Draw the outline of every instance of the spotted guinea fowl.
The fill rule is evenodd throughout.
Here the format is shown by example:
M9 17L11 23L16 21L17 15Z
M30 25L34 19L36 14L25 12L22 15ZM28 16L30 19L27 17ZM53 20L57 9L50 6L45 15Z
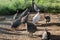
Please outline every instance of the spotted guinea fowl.
M31 12L27 12L27 15L21 18L21 23L26 23L28 21L28 17L30 13Z
M18 27L18 26L22 24L23 22L24 24L27 19L29 13L27 12L26 11L27 15L23 17L20 16L17 20L16 18L15 22L14 20L11 26L11 29L12 27L15 31Z
M21 21L22 20L18 19L16 20L11 24L11 28L14 30L16 30L16 29L21 23Z
M45 27L45 30L42 35L42 40L51 40L51 33L49 32L48 31Z
M29 36L33 37L33 32L34 34L37 30L36 24L35 26L33 23L27 22L27 31L29 32Z
M39 12L33 17L32 22L33 24L37 23L40 19L40 13Z
M16 14L13 15L12 22L11 20L7 21L12 25L15 20L17 19L19 14L17 13L20 11L17 10Z
M22 17L23 17L27 15L27 13L29 10L27 7L26 10L22 12L23 13L19 16Z
M34 10L37 12L41 11L40 10L38 6L34 3Z
M40 9L38 7L35 3L36 2L32 2L34 3L34 10L38 13L33 17L32 21L34 24L40 20L40 12L39 14Z
M16 14L14 14L13 19L14 20L18 18L18 9Z
M51 19L49 15L47 15L46 17L45 15L46 23L46 24L50 22Z

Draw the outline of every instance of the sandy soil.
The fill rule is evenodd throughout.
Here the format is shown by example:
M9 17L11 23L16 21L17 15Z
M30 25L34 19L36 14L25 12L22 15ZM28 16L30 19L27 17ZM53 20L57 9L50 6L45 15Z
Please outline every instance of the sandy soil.
M54 14L50 14L51 20L51 22L47 25L46 25L44 17L44 14L40 14L41 18L41 19L36 25L38 30L35 32L33 37L29 37L28 34L29 34L26 29L26 27L21 27L20 30L16 31L12 31L11 28L10 22L12 21L6 21L5 19L4 23L2 20L0 23L0 40L41 40L41 35L44 31L45 26L47 26L48 31L51 32L52 38L52 40L60 40L60 20L58 16L59 15ZM30 21L35 14L31 14L29 17L29 19ZM8 19L12 19L12 17L8 16L9 17L5 17Z

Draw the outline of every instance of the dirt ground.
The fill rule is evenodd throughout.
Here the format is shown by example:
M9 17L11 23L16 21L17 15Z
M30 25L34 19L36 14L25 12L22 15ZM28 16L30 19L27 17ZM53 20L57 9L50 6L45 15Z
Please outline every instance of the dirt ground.
M46 27L47 25L47 28L49 32L50 32L52 36L52 40L60 40L60 19L58 15L56 14L50 14L51 19L50 23L49 23L46 25L46 23L44 18L44 14L42 12L40 15L40 21L37 23L36 24L38 30L34 33L33 37L29 37L28 34L29 34L26 29L28 28L24 27L21 27L20 30L16 31L12 31L11 28L10 22L13 22L9 19L12 19L12 16L5 16L7 20L8 19L11 21L3 20L5 21L0 21L0 40L41 40L41 36L44 31L45 25ZM32 17L36 14L32 14L30 15L29 16L29 21L31 22ZM59 15L60 15L60 14L59 13Z

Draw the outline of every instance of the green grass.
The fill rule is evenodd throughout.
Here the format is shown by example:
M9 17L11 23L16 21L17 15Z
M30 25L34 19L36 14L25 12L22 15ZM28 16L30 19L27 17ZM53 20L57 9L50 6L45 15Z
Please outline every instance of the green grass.
M5 13L10 14L15 13L14 10L15 12L17 8L18 9L24 10L26 7L27 6L31 6L32 4L32 0L26 0L28 2L25 2L25 0L4 0L0 0L0 14L7 14ZM60 13L60 0L38 0L40 1L36 0L35 1L35 3L40 7L42 8L40 9L41 11L45 10L47 12ZM44 8L44 9L43 10L43 8Z

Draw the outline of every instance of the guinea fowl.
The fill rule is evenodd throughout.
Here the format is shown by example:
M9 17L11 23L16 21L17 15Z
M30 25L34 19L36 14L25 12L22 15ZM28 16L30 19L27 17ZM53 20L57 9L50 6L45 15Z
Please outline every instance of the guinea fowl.
M40 20L40 15L39 11L40 11L38 7L35 3L34 1L34 9L37 13L33 18L32 20L33 24L34 24Z
M12 23L11 27L13 30L17 30L16 29L21 23L21 21L22 20L18 19L16 20Z
M42 35L42 40L51 40L51 33L49 32L48 31L46 28Z
M18 9L16 14L14 14L13 19L14 20L18 18Z
M22 12L23 13L19 16L22 17L23 17L27 15L27 13L29 10L27 7L26 10Z
M29 32L29 36L33 37L33 32L34 34L37 30L36 24L35 26L33 23L27 22L27 31Z
M33 17L32 22L34 24L40 20L40 13L39 12Z
M24 24L27 19L29 13L27 12L29 11L25 12L26 14L26 16L22 17L21 16L17 19L14 21L13 22L11 28L13 28L15 31L18 27L18 26L22 24L23 22ZM24 20L21 20L22 19Z
M21 18L21 23L26 23L28 20L29 13L28 11L27 15Z
M49 15L47 15L46 17L45 15L46 23L47 25L48 21L49 23L51 19Z
M8 21L12 26L13 22L17 19L19 14L18 13L19 11L17 9L16 15L15 13L12 19L12 21Z
M38 6L34 3L34 10L37 12L41 11L40 10Z

